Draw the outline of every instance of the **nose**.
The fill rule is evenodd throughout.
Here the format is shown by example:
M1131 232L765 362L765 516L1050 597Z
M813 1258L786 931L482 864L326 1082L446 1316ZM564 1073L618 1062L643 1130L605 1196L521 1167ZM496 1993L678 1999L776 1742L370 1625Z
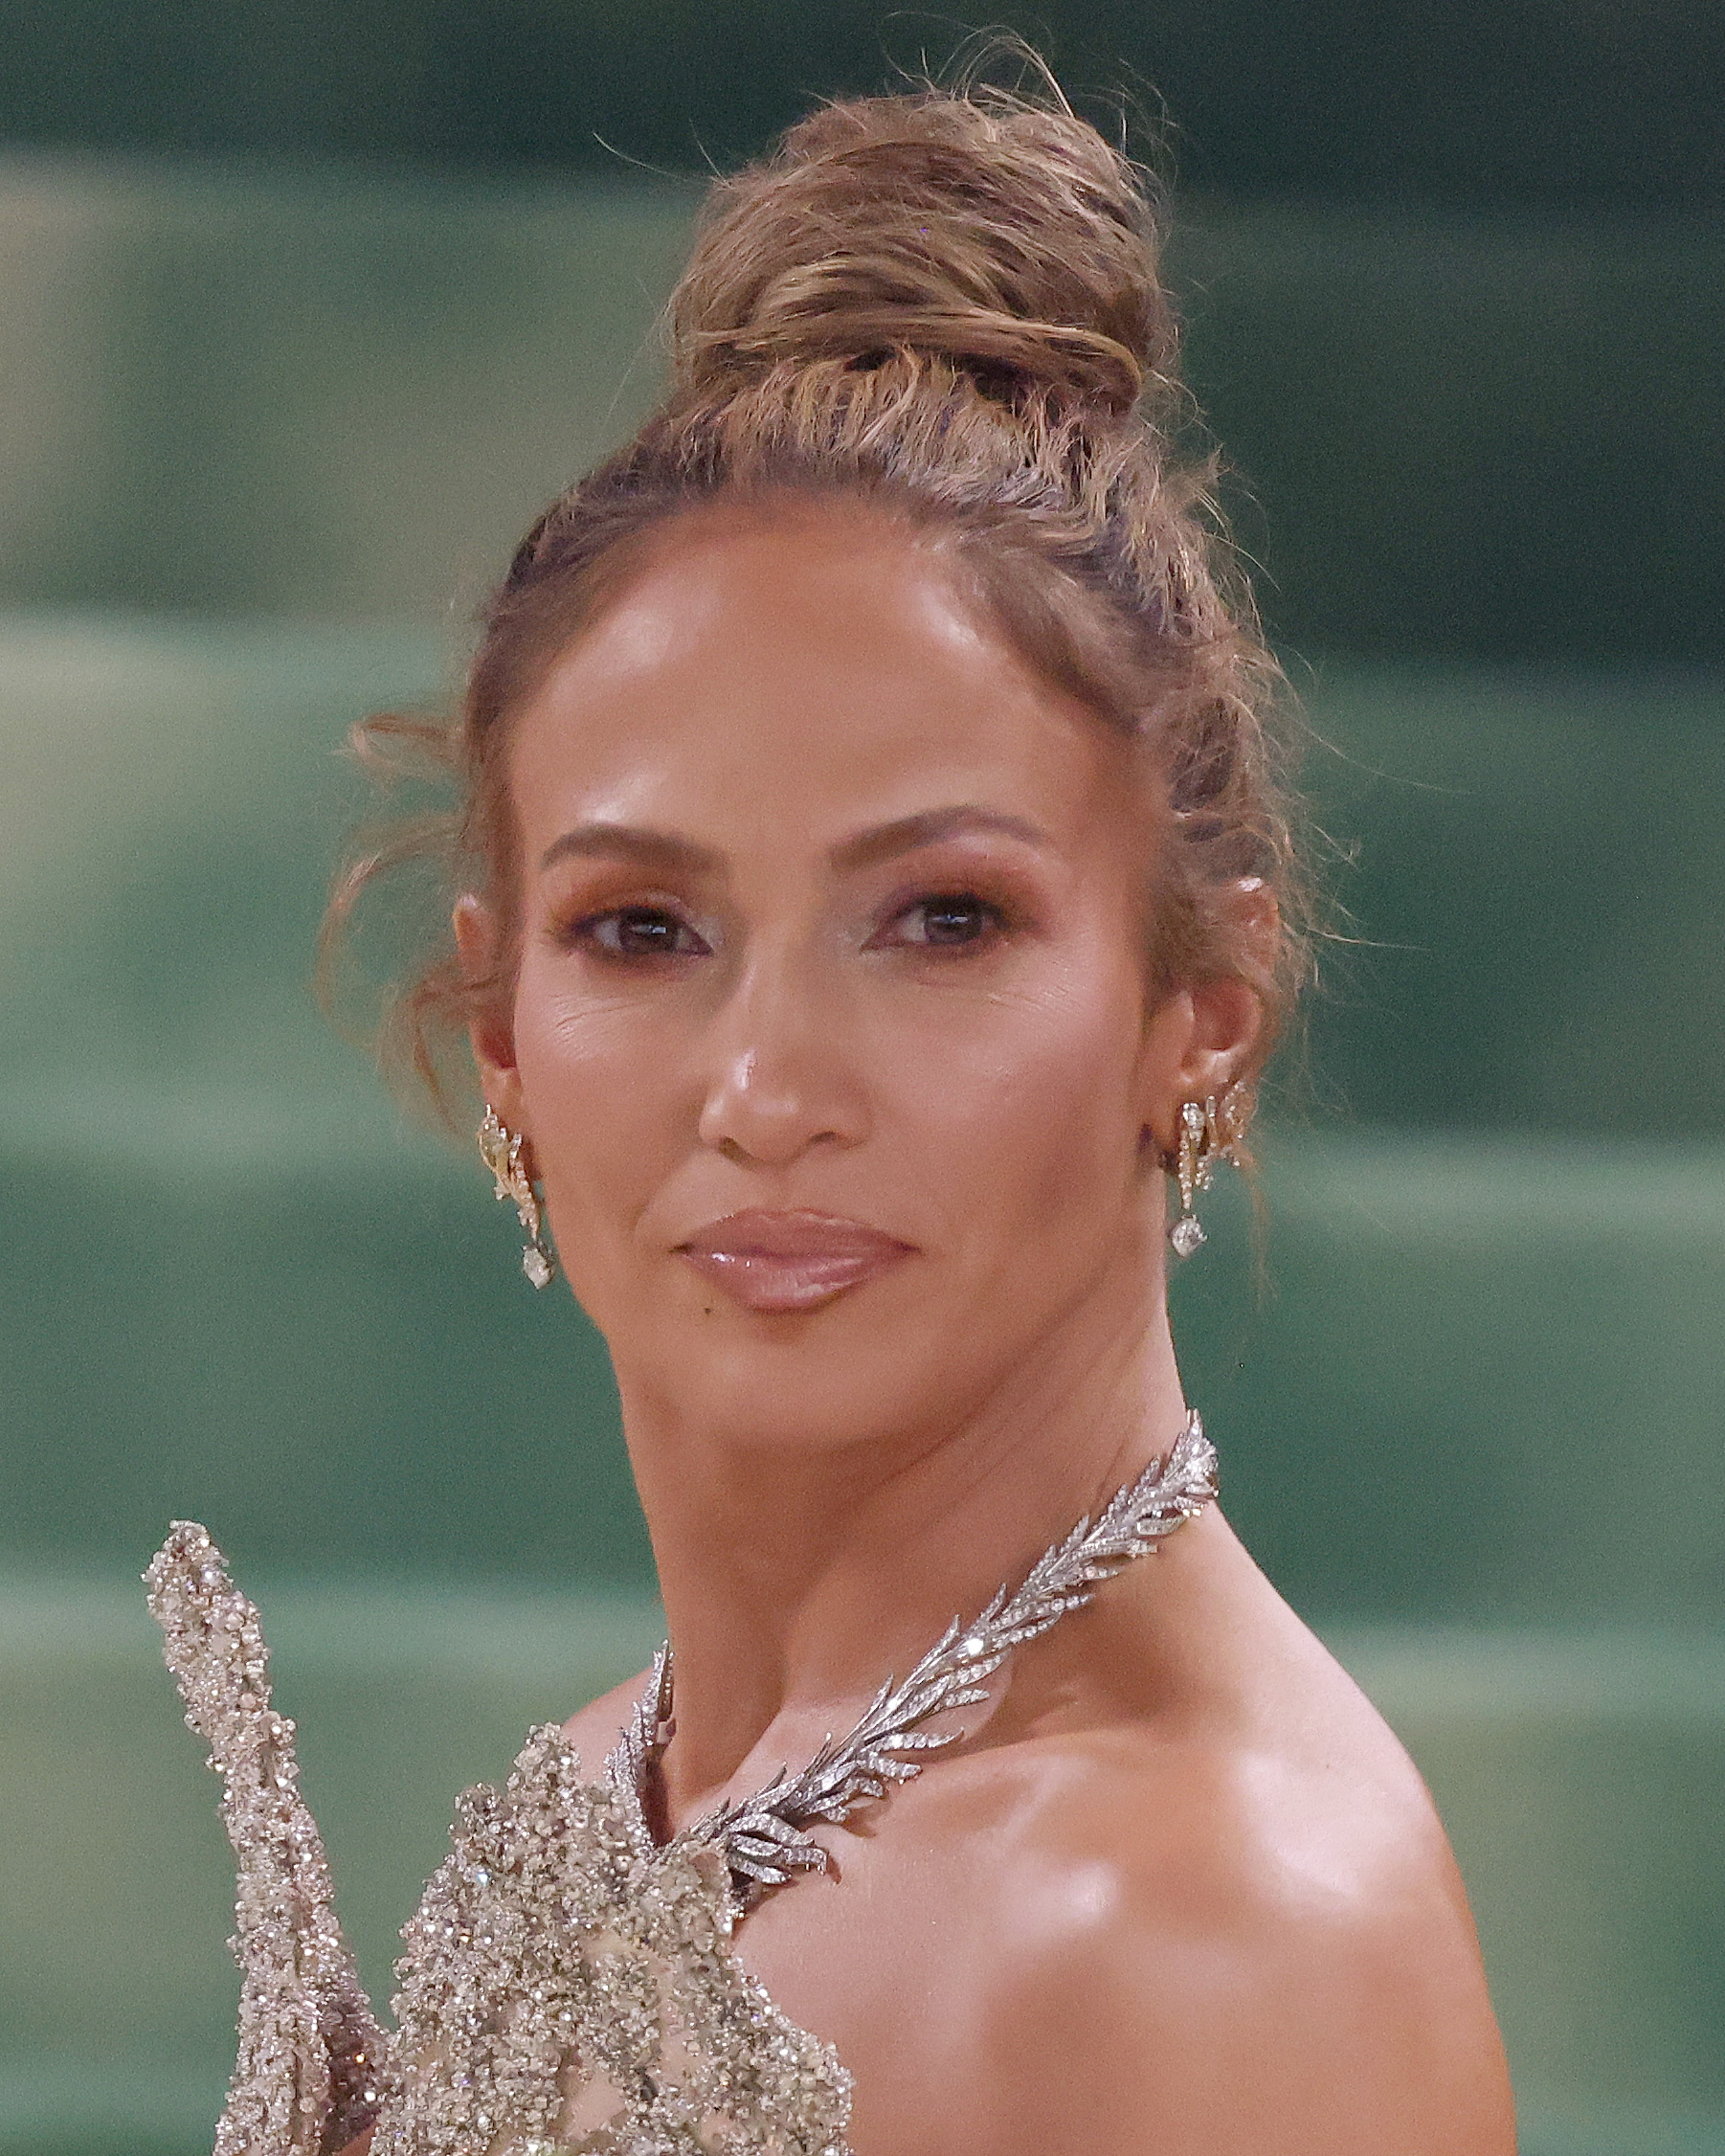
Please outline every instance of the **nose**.
M739 1163L776 1169L790 1166L815 1146L858 1144L868 1134L866 1090L847 1050L846 1026L812 977L815 967L788 953L752 955L715 1018L709 1041L712 1060L699 1122L701 1142Z

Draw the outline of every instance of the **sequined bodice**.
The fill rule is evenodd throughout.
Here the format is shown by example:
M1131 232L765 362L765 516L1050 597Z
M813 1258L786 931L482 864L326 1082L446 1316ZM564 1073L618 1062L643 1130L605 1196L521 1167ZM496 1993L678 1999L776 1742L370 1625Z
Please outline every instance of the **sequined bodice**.
M376 2021L337 1922L322 1840L300 1794L293 1725L273 1711L259 1621L202 1527L180 1522L149 1568L148 1593L188 1713L224 1780L223 1817L239 1867L235 1950L242 1968L239 2055L213 2156L335 2156L370 2125L373 2156L844 2156L851 2081L830 2049L788 2021L730 1950L732 1923L752 1898L826 1861L812 1824L839 1824L907 1778L956 1733L926 1725L986 1697L985 1682L1015 1650L1087 1601L1097 1583L1155 1547L1215 1496L1215 1455L1195 1414L1167 1455L1042 1556L1017 1590L1002 1589L968 1626L955 1622L898 1685L888 1680L846 1737L828 1741L808 1765L656 1845L642 1802L670 1722L669 1650L597 1784L555 1725L534 1731L503 1789L476 1788L460 1800L452 1849L404 1930L392 2034Z
M255 1607L235 1589L205 1530L180 1523L150 1568L149 1592L192 1728L205 1738L225 1784L223 1814L239 1868L235 1950L242 1971L238 2056L214 2156L334 2156L370 2124L376 2156L843 2156L851 2083L832 2052L788 2021L730 1950L731 1894L723 1854L701 1847L654 1848L613 1789L584 1779L576 1754L554 1724L534 1731L503 1789L475 1789L461 1799L451 1850L404 1931L392 2034L376 2022L337 1923L322 1840L299 1792L293 1725L270 1707L267 1658Z

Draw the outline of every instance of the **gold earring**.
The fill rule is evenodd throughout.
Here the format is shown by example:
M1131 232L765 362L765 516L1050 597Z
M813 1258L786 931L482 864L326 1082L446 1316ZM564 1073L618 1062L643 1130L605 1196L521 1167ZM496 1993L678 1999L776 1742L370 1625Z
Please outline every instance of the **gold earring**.
M524 1273L536 1290L548 1287L556 1269L554 1255L544 1238L542 1208L523 1158L524 1138L505 1128L488 1104L476 1136L480 1155L494 1178L496 1200L514 1203L526 1242L521 1257Z
M1179 1187L1179 1214L1167 1229L1168 1240L1177 1257L1184 1259L1194 1254L1207 1239L1194 1207L1195 1197L1209 1189L1219 1159L1237 1164L1237 1147L1244 1126L1247 1099L1243 1084L1238 1082L1224 1092L1220 1102L1213 1096L1182 1103L1176 1154L1163 1163Z

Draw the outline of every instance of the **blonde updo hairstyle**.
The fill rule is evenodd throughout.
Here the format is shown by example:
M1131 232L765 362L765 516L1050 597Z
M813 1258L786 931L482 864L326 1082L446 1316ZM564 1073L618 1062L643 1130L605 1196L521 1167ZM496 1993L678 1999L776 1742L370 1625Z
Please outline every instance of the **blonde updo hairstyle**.
M1168 813L1154 847L1156 984L1234 976L1249 981L1266 1014L1253 1076L1290 1009L1305 964L1303 884L1290 821L1276 682L1242 582L1225 583L1226 551L1210 506L1211 461L1180 449L1193 418L1178 377L1176 319L1158 274L1158 199L1137 167L1052 94L1037 101L995 89L926 89L827 105L790 130L773 155L710 189L689 263L667 307L670 382L661 404L625 447L557 498L529 530L486 609L459 719L450 727L388 716L355 730L361 755L394 769L428 756L457 780L459 806L362 851L338 879L325 932L333 948L363 887L401 860L437 856L454 891L476 891L501 927L493 968L472 978L446 941L387 1007L380 1046L441 1103L441 1050L512 986L521 913L506 755L511 716L662 527L704 505L832 497L871 505L943 556L1021 656L1158 760ZM1277 911L1270 936L1238 904L1241 879L1257 879Z

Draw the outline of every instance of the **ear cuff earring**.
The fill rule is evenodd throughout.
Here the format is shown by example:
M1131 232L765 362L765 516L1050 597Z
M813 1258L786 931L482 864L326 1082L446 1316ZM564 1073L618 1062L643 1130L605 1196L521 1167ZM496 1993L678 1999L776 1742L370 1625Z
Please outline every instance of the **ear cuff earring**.
M1243 1087L1237 1084L1226 1090L1219 1102L1215 1097L1182 1103L1176 1150L1164 1159L1165 1170L1177 1183L1180 1211L1167 1229L1168 1240L1176 1256L1183 1260L1194 1254L1207 1240L1195 1209L1194 1199L1210 1187L1218 1161L1238 1165L1238 1146L1246 1119L1247 1101Z
M523 1157L525 1139L505 1127L488 1105L477 1133L478 1152L494 1178L496 1200L514 1203L526 1241L522 1255L522 1269L529 1282L537 1291L548 1287L557 1269L554 1254L545 1239L542 1207Z

